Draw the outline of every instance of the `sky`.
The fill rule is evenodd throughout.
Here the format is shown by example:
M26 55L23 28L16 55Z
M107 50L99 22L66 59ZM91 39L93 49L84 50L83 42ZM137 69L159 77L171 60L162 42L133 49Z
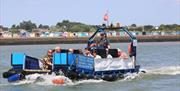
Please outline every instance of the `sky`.
M134 23L138 25L147 25L174 24L180 24L180 0L0 0L0 25L7 26L5 27L10 27L14 24L18 24L24 20L25 21L30 20L35 23L37 24L52 25L56 25L57 22L61 22L63 20L68 20L76 22L81 22L87 24L95 25L96 24L101 24L105 21L103 21L103 17L107 10L109 13L109 22L115 23L119 22L123 25L130 25Z

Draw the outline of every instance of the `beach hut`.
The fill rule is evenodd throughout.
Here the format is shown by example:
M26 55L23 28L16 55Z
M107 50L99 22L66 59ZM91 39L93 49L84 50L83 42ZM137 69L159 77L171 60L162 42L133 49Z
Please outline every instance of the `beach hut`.
M67 37L68 36L68 32L63 32L62 37Z
M20 37L23 38L30 37L29 32L28 32L25 30L20 30Z
M4 37L3 36L3 33L1 31L0 33L0 38Z
M110 33L112 37L116 37L116 32L114 31L110 31Z
M52 32L54 33L54 37L60 37L60 32Z
M54 37L54 33L51 32L51 34L50 32L48 37Z
M7 32L2 32L3 37L5 38L9 38L13 37L13 34L10 32L5 31Z
M176 35L180 35L180 31L176 31Z
M120 36L125 36L125 33L123 32L119 32Z
M78 37L85 37L86 35L86 34L82 32L78 32Z
M135 31L131 31L131 33L135 36L136 36L136 32Z
M159 31L154 31L153 30L152 35L160 35Z

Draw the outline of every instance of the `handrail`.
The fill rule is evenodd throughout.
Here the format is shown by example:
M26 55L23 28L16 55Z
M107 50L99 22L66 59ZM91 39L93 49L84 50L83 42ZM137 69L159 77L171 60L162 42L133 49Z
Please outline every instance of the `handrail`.
M136 38L133 34L132 36L132 33L128 31L125 27L107 27L109 28L105 27L98 27L97 31L95 31L93 35L89 38L88 43L88 47L90 43L91 44L94 39L95 35L99 32L107 32L104 30L118 30L116 29L121 30L127 33L131 39L131 42L134 42L132 41L137 39Z
M137 40L136 37L124 27L98 27L97 29L91 37L89 38L87 46L89 49L89 47L91 44L91 42L92 44L95 37L95 35L99 32L106 32L108 30L118 30L116 29L121 30L127 33L131 40L131 44L132 42L131 46L132 54L131 53L132 58L134 61L134 67L136 64L136 50L137 42L136 44Z

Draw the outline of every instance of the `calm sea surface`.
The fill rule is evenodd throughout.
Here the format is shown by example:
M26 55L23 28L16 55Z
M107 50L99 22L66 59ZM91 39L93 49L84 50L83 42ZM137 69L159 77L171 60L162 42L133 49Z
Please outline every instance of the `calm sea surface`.
M0 46L0 91L180 91L180 42L152 42L148 43L138 43L137 58L137 62L142 66L140 67L148 72L144 74L133 74L129 75L127 78L117 81L113 82L107 82L100 80L86 80L75 82L70 82L69 84L61 85L55 85L48 83L50 81L42 82L38 82L38 83L30 81L24 81L16 83L8 83L7 80L2 78L2 73L10 68L10 56L12 52L22 52L26 54L31 56L40 58L44 56L46 54L47 50L56 47L54 46L59 46L62 48L78 48L82 49L87 45L85 44L67 44L33 45L22 45L4 46ZM124 51L127 51L127 43L113 43L112 45L111 43L112 48L120 48ZM52 76L50 76L46 75L47 79Z

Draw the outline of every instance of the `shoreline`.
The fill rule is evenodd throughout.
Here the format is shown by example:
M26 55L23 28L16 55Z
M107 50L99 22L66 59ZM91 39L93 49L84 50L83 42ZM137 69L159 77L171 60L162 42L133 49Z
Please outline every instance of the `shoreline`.
M45 44L74 44L87 43L87 42L89 38L90 37L76 37L74 38L0 38L0 46L3 45L28 45ZM140 42L167 42L176 41L180 41L180 35L166 35L164 36L156 35L154 36L136 36L136 37L139 43ZM124 42L128 42L130 41L129 37L124 37L124 36L122 37L108 37L109 41L112 43Z

